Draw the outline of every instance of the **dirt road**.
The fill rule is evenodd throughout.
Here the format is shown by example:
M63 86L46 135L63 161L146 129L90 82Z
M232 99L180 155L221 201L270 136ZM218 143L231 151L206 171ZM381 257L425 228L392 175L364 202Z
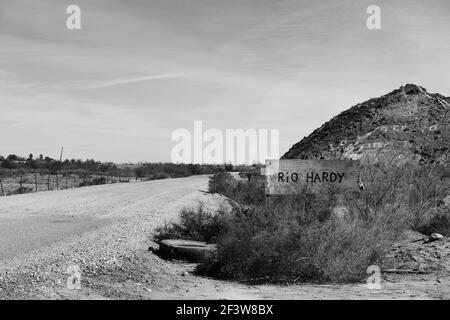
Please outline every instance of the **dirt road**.
M383 281L381 290L369 290L364 283L354 285L336 286L303 285L287 286L260 285L256 286L199 277L193 274L194 265L163 260L148 250L149 246L155 246L150 237L155 227L177 218L179 210L186 206L196 206L201 201L212 207L219 205L220 196L205 194L208 179L205 175L187 178L96 186L67 190L27 194L0 198L0 299L9 299L213 299L310 299L373 298L406 299L449 298L450 283L447 278L425 277L392 277L387 281Z
M34 249L41 248L60 240L113 223L118 219L148 214L153 210L174 202L193 191L205 188L206 178L172 179L142 183L131 183L104 185L51 192L43 192L0 198L0 232L1 236L0 249L0 260L21 255Z

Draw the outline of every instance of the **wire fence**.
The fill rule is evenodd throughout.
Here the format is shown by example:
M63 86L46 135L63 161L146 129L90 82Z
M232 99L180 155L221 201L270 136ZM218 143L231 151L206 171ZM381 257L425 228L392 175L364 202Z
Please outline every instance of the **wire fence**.
M20 174L13 173L7 176L0 177L0 196L6 196L25 193L46 191L68 189L86 186L129 182L139 180L135 177L127 176L110 175L101 173L97 174L89 174L79 175L67 172L61 172L63 173L49 174L32 173Z

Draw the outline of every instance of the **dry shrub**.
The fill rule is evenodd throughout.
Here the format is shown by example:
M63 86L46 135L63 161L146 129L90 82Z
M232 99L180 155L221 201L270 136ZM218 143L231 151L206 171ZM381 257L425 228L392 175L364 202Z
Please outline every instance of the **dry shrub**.
M322 222L319 212L305 212L302 200L291 202L270 201L266 204L253 206L249 212L236 212L228 221L228 233L218 238L219 250L209 262L198 267L200 272L211 275L242 280L291 281L343 282L360 280L369 265L381 263L382 256L389 250L400 226L393 221L391 215L382 215L371 221L364 219L360 216L350 221L335 218L330 215Z
M448 184L442 177L439 167L419 166L397 155L385 156L373 159L362 159L361 176L366 190L339 195L332 189L326 190L321 194L312 194L306 186L300 195L270 197L265 199L263 187L258 183L238 182L227 174L215 175L210 181L210 191L219 192L246 206L234 206L232 214L219 214L206 213L201 209L182 213L181 223L166 227L166 235L205 241L213 241L219 245L215 255L197 267L200 273L229 279L284 282L310 281L317 282L344 282L357 281L367 277L366 270L371 264L382 265L384 255L391 250L391 246L403 229L416 228L423 221L423 217L435 211L439 202L449 193ZM434 230L447 226L449 219L436 216L428 226ZM344 214L338 217L332 212L338 202L345 208Z
M428 234L429 235L436 232L448 237L450 237L450 213L448 210L440 212L438 214L434 215L428 220L426 224L422 224L424 225L418 227L417 230L418 231L424 234Z
M205 209L203 205L201 205L197 208L184 208L180 214L180 221L176 223L170 223L156 229L154 240L159 241L166 239L182 239L209 242L214 242L220 236L226 233L228 228L227 215L226 210L219 209L217 212L213 213Z
M236 184L236 181L229 172L221 172L217 173L210 177L209 182L208 188L209 192L214 193L219 193L225 195L233 193L234 188Z
M9 195L13 195L29 193L33 192L34 190L33 188L22 186L24 187L20 187L7 193Z
M211 193L218 193L223 195L239 203L246 204L244 205L251 204L261 203L265 201L264 182L260 180L258 181L238 181L234 179L232 175L226 172L221 173L217 173L212 176L209 181L209 186L208 191Z
M392 153L375 159L365 158L362 162L361 178L365 183L366 190L358 195L351 195L353 206L356 206L358 211L367 216L373 215L382 209L390 208L398 217L404 221L407 227L418 231L426 225L436 215L441 214L438 208L443 199L450 194L450 184L446 176L448 168L436 165L421 166L414 162L405 160L401 154Z

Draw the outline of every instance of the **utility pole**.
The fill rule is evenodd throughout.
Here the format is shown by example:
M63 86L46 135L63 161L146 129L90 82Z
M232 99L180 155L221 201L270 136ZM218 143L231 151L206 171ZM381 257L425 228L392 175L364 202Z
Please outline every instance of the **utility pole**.
M62 159L64 147L62 147L61 150L60 156L60 160L61 170L62 168ZM56 182L57 190L59 189L58 176L58 171L56 171Z

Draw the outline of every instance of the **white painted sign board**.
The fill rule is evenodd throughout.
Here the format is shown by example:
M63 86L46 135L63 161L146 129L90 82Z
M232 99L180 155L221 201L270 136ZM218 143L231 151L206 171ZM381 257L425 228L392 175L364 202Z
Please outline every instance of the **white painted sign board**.
M304 192L306 185L313 192L320 192L327 188L334 188L337 192L356 191L360 190L359 177L359 162L354 160L310 160L290 159L288 160L266 160L265 174L266 178L266 194L298 194Z

